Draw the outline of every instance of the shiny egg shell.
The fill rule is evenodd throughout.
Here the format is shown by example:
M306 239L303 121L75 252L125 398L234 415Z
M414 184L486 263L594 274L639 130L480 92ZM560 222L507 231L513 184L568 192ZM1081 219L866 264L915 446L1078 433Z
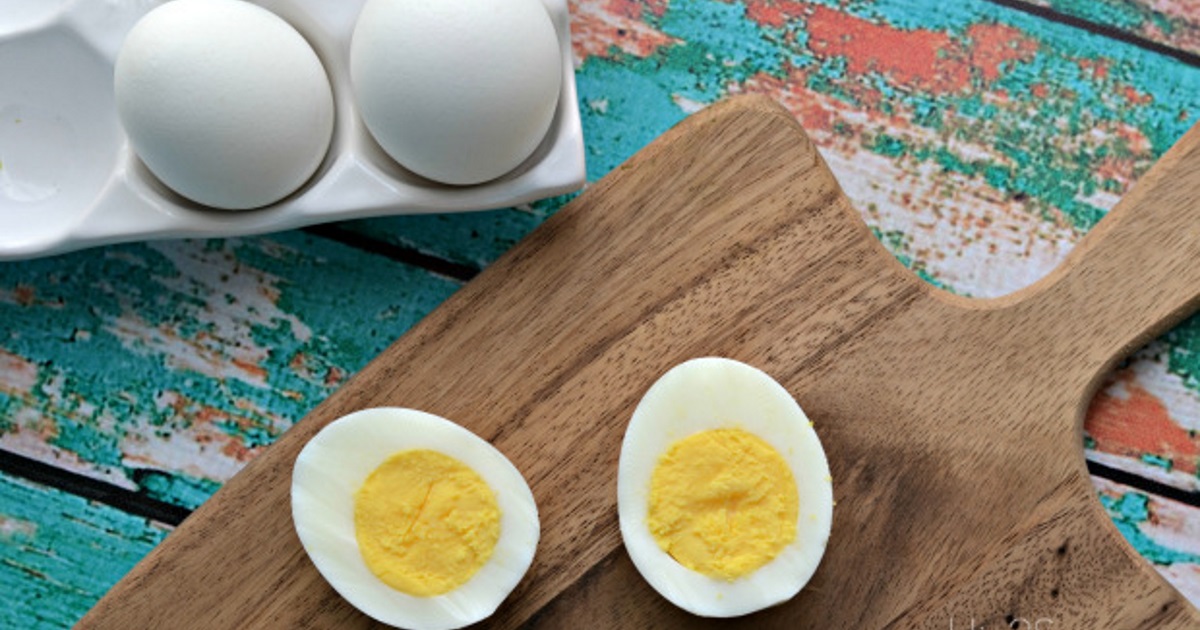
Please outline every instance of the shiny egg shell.
M261 7L239 0L175 0L150 11L134 26L121 47L114 70L114 89L119 119L141 161L166 186L186 198L209 207L232 210L252 209L274 203L296 191L315 173L330 145L335 117L332 90L321 61L303 36L283 19Z
M515 169L535 151L551 126L562 84L562 61L555 27L540 0L369 0L362 10L351 41L350 70L353 89L363 122L382 149L402 166L430 180L457 185L472 185L495 179Z

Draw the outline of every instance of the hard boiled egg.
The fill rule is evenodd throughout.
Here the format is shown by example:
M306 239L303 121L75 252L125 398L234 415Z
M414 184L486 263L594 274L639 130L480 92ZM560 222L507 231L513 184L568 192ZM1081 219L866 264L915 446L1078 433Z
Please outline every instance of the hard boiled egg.
M426 178L449 184L464 185L483 183L513 170L533 153L548 131L554 115L562 81L561 57L557 33L541 0L368 0L358 19L351 41L350 70L353 89L363 122L383 150L402 166Z
M333 129L334 109L331 87L320 60L305 39L287 22L265 9L241 0L174 0L150 11L133 27L122 46L115 65L114 88L119 118L138 157L162 183L186 198L213 208L238 210L270 205L297 190L317 169L329 147Z
M621 534L630 557L643 577L668 600L691 613L709 617L731 617L750 613L788 600L801 590L816 570L830 535L833 501L831 477L824 451L811 423L791 395L767 374L743 363L723 358L700 358L675 366L650 387L632 416L621 448L618 478L618 505Z
M533 495L519 471L498 450L463 427L435 415L403 408L372 408L347 415L326 426L300 451L294 466L291 493L293 518L301 543L319 572L350 603L378 621L413 630L457 629L490 616L530 568L541 530Z

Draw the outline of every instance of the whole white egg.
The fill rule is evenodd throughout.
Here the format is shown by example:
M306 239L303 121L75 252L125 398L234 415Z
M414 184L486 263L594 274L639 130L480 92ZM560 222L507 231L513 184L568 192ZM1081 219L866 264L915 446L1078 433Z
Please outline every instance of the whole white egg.
M114 86L119 118L138 157L161 182L179 194L202 205L231 210L251 209L273 203L296 191L315 173L328 149L333 131L334 109L331 87L320 60L308 42L286 21L265 9L241 0L173 0L149 12L135 25L123 43L115 65Z
M447 630L472 624L490 616L520 581L531 565L541 532L535 500L521 473L493 446L461 426L433 414L402 408L372 408L349 414L327 425L305 445L294 463L291 492L292 515L301 544L320 573L344 599L377 621L412 630Z
M785 601L796 595L815 572L830 537L833 501L832 482L824 450L808 418L788 392L764 371L723 357L690 360L671 369L649 388L632 416L621 448L618 476L618 508L622 539L635 566L652 587L674 604L694 614L709 617L729 617L747 614Z
M492 180L516 168L535 151L551 125L562 82L561 54L555 28L541 0L368 0L358 19L351 41L350 69L353 89L363 122L383 150L402 166L426 178L449 184L468 185Z

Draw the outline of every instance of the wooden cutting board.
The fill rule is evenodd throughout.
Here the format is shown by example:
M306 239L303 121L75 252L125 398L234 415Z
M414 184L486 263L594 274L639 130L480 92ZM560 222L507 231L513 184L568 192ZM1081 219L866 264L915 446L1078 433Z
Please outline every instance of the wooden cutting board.
M326 585L302 551L290 518L289 489L292 461L307 439L332 419L367 406L395 405L419 408L454 419L496 445L525 474L539 504L543 533L532 570L489 623L498 628L655 628L680 626L821 627L1034 628L1200 627L1200 615L1124 542L1095 499L1081 452L1081 423L1088 400L1111 365L1200 304L1200 129L1190 132L1048 278L1017 294L984 302L945 294L918 280L880 246L848 202L806 135L787 112L767 100L749 97L713 106L676 127L556 215L407 334L223 488L112 590L81 623L83 628L277 627L349 628L373 626ZM760 367L777 378L809 413L828 452L837 502L828 552L809 587L787 604L729 623L690 617L656 595L637 574L620 543L615 497L619 442L638 399L655 379L678 362L704 355L728 356Z

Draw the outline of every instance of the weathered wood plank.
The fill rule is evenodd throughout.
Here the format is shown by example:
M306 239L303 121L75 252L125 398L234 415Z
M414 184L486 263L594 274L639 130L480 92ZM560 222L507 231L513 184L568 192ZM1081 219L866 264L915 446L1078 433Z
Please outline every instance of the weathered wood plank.
M1188 52L1200 54L1200 13L1194 0L1024 0L1032 4L1052 8L1058 12L1128 32L1169 47Z
M115 583L139 560L167 535L170 527L131 516L113 508L89 502L64 492L0 474L0 595L4 599L0 609L0 629L69 628Z
M1101 504L1121 533L1140 555L1147 559L1157 571L1193 602L1200 601L1200 508L1147 494L1115 482L1094 478L1093 482L1098 491Z
M1200 479L1197 475L1200 464L1200 370L1200 315L1179 326L1160 340L1151 344L1134 355L1126 366L1114 372L1093 401L1085 428L1088 459L1190 492L1200 493Z
M567 195L539 201L518 207L469 213L398 216L367 219L339 224L339 228L395 246L410 249L479 271L508 249L574 196Z
M259 451L459 286L458 282L306 234L293 231L265 238L167 242L122 246L0 266L0 447L186 507L195 507Z

